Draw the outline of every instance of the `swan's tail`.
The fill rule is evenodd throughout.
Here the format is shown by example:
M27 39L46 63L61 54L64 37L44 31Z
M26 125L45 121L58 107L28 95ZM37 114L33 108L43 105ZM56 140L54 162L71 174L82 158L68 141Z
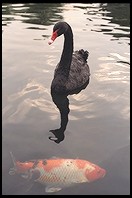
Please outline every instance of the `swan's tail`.
M79 49L79 54L81 54L81 55L85 61L87 60L89 53L88 51L84 51L82 48L80 51Z

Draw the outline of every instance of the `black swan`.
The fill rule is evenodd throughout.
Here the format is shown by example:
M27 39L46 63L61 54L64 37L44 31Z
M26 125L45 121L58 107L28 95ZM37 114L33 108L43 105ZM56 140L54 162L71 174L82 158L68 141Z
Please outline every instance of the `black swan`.
M51 130L49 131L54 134L57 139L58 140L54 140L51 136L49 139L53 140L57 143L58 143L64 139L64 132L66 128L68 121L68 115L70 110L69 107L69 101L67 97L68 95L75 94L79 93L82 89L85 89L89 82L90 74L90 70L88 64L87 65L88 52L82 49L73 53L73 35L72 30L69 24L65 22L59 22L54 25L53 29L53 33L50 40L48 41L49 45L52 44L55 39L61 35L64 34L64 45L63 50L60 61L57 66L55 70L54 77L51 86L51 94L53 102L55 103L60 112L61 118L61 125L59 129Z

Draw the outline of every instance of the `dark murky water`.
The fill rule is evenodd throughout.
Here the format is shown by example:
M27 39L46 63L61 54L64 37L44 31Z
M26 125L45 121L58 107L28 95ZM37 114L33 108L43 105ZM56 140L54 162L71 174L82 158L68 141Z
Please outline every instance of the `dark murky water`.
M75 194L98 195L129 194L130 161L129 156L130 135L129 116L130 91L129 87L130 65L130 39L129 35L130 31L130 19L129 4L100 4L96 3L90 4L34 4L3 4L2 9L2 62L3 102L2 165L2 191L3 195L40 195L45 194L44 187L39 184L35 184L33 188L27 191L27 184L24 179L17 176L10 176L8 173L10 168L13 167L9 152L12 151L18 160L25 161L30 159L47 158L54 156L69 158L80 158L88 160L105 168L107 173L104 179L88 184L81 184L77 186L65 189L55 194L61 195ZM60 123L60 116L58 110L52 101L50 93L50 85L52 80L55 67L59 60L61 55L63 44L63 36L58 38L50 47L47 43L52 31L53 25L60 20L67 21L72 27L74 35L74 49L81 49L88 50L90 54L88 62L90 67L91 75L90 82L87 88L80 93L76 95L69 96L70 106L69 120L65 134L65 139L59 144L54 143L48 139L50 130L58 127Z

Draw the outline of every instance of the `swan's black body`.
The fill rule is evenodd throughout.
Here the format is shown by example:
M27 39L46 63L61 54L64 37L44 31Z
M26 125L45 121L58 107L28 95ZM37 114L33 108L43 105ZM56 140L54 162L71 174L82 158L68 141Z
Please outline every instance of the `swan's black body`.
M79 93L82 89L85 89L89 82L90 71L89 68L88 63L87 65L88 52L82 49L73 53L73 35L71 27L65 22L59 22L54 26L53 31L52 39L51 37L52 42L59 36L63 34L64 34L64 45L63 50L60 61L57 66L55 70L54 77L51 86L51 93L53 101L59 109L60 110L61 118L61 126L60 128L55 130L51 130L52 134L53 132L56 137L59 137L59 133L64 134L68 120L69 106L69 101L67 97L68 95L75 94Z

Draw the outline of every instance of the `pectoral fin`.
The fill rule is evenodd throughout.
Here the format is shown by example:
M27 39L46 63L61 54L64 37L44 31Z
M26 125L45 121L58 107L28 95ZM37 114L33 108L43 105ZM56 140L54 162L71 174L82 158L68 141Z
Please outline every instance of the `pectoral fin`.
M60 191L62 188L58 186L47 186L45 189L46 194L47 193L51 193Z

